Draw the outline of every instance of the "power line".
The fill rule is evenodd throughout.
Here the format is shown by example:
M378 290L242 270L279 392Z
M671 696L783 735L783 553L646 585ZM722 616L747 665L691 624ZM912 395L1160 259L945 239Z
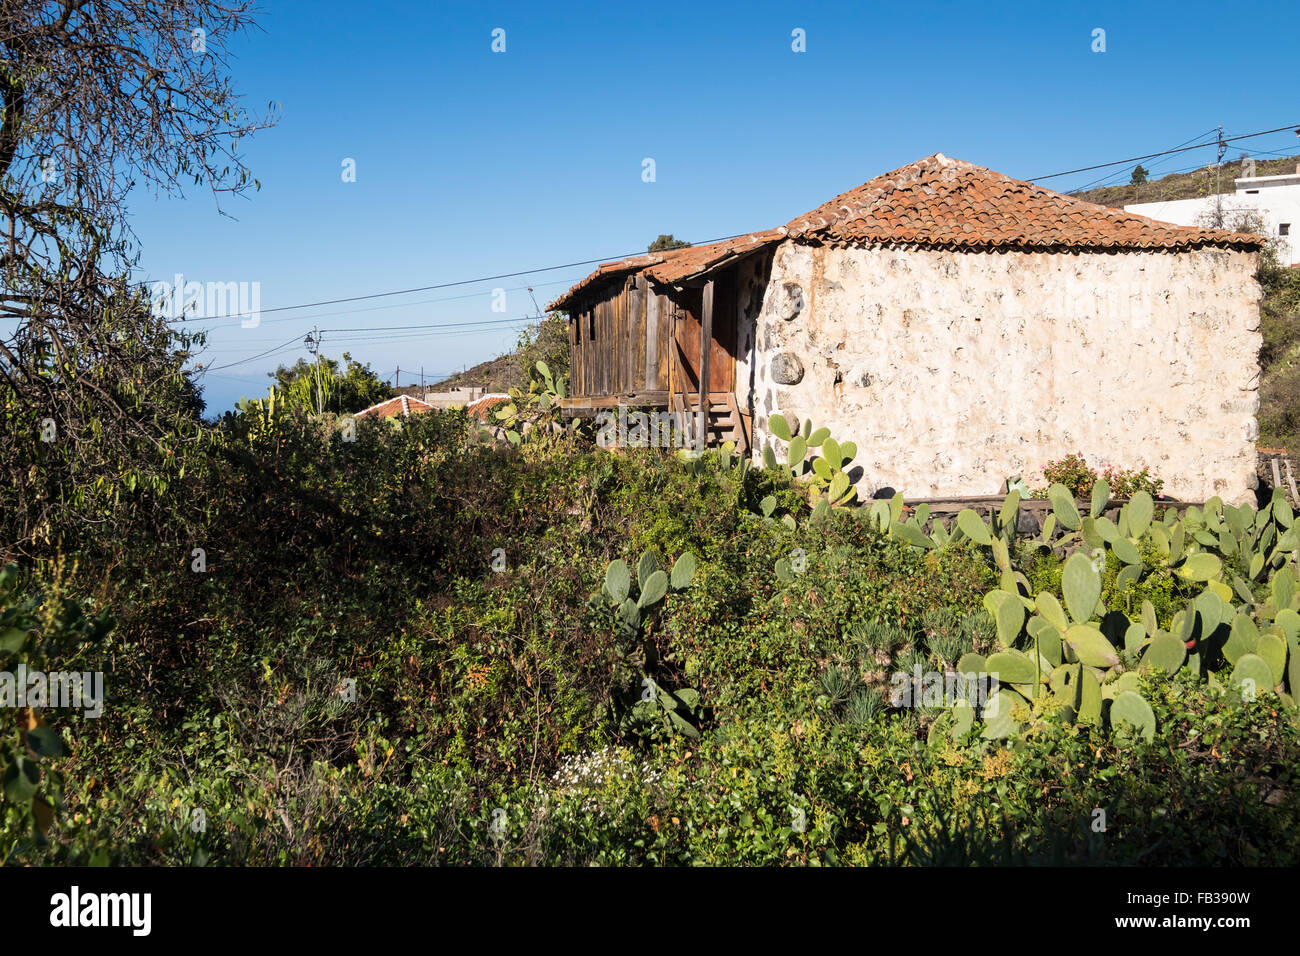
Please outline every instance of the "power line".
M1208 165L1199 163L1192 166L1163 171L1162 178L1193 172L1204 172ZM1251 151L1249 155L1267 154L1287 158L1297 155L1294 151L1270 151L1257 149ZM1068 195L1075 195L1089 190L1092 186L1085 186L1071 191ZM1158 182L1158 180L1153 180L1149 182ZM1225 196L1230 194L1224 192Z
M258 315L383 298L468 285L605 262L647 254L639 250L632 253L609 255L561 264L404 289L283 306L260 310ZM1274 133L1296 128L1295 123L1277 128L1189 146L1182 146L1149 154L1031 178L1026 181L1033 182L1130 163L1172 154ZM226 315L208 317L205 321L251 317L249 313L232 313ZM743 233L708 240L694 245L705 245L742 237Z
M1248 155L1262 154L1275 156L1283 158L1289 158L1296 155L1296 151L1282 151L1270 150L1256 149L1251 151Z
M267 320L267 324L292 321L301 322L322 318L379 311L476 298L483 295L482 291L462 295L439 297L411 302L395 303L364 308L314 314L305 316L288 316ZM566 278L549 282L535 283L531 288L542 288L555 285L572 284ZM191 323L220 321L226 317L214 317L212 318L198 318L185 320L188 328ZM212 332L219 328L228 328L232 326L217 326L195 330L201 332ZM518 291L530 288L526 284L515 287L510 287L504 291ZM182 320L173 318L173 322Z
M602 256L597 258L501 274L378 293L284 306L260 310L258 315L269 313L345 303L416 293L523 276L537 273L600 263L648 254L642 251L632 253ZM709 240L694 245L707 245L747 235L743 233ZM233 313L228 315L209 317L214 320L222 319L251 317L251 313Z
M398 341L404 340L419 341L478 335L493 330L489 328L472 328L448 332L426 331L419 331L407 333L396 333L374 336L355 334L340 336L332 336L331 341L336 345L353 347L377 342ZM243 349L227 349L221 350L204 351L194 354L208 356L238 354L242 353ZM519 325L531 320L519 319L497 327L502 331L510 331L513 325Z
M276 307L259 311L259 316L263 314L376 299L511 278L574 267L595 264L648 254L639 250L632 253L609 255L561 264L494 275L376 293ZM1296 123L1272 129L1189 146L1183 146L1139 156L1031 178L1026 181L1035 182L1120 165L1239 140L1295 129ZM694 245L705 245L742 237L743 233L708 240ZM250 313L233 313L228 315L211 317L202 321L249 317Z
M402 341L419 341L478 335L492 330L488 329L472 329L446 333L434 332L420 332L396 333L371 337L358 335L349 337L335 337L331 340L337 344L344 344L352 346L368 345L375 342ZM503 327L500 331L510 331L509 327Z
M326 329L322 331L334 333L384 331L398 331L423 329L452 328L475 325L490 325L528 321L536 321L544 317L534 316L524 316L519 318L490 320L480 320L457 323L438 323L423 325L404 325L384 327Z
M299 336L296 334L285 342L280 345L267 350L254 356L223 365L216 366L209 369L202 369L202 371L215 371L236 366L242 364L264 357L288 347L290 345L299 341Z
M1071 190L1071 193L1075 193L1088 190L1106 182L1116 176L1122 176L1124 171L1119 171L1114 173L1108 173L1097 179ZM1212 129L1197 134L1174 147L1176 149L1180 148L1202 137L1216 131ZM1169 160L1166 159L1152 164L1153 167Z
M440 324L417 326L398 326L373 329L319 329L320 333L338 333L342 332L363 333L374 331L406 331L451 328L459 328L463 326L499 326L537 321L535 315L501 320L482 320L478 322ZM334 340L339 344L368 344L372 342L411 339L422 339L439 337L437 332L420 331L412 335L372 336L367 335L341 338ZM296 335L284 343L253 356L220 365L197 370L203 373L225 369L248 363L284 350L300 340ZM476 334L491 329L475 328L467 331L446 333L448 337L465 334Z
M1227 138L1199 144L1171 149L1136 157L1066 171L1028 179L1027 182L1038 182L1048 179L1130 163L1178 152L1183 152L1269 134L1297 128L1296 124L1289 125L1269 130Z
M259 311L259 315L300 309L362 301L454 287L606 262L646 254L639 251L621 255L609 255L557 265L405 289L284 306ZM1218 137L1215 141L1177 147L1144 155L1031 178L1026 181L1034 182L1136 162L1294 129L1295 123L1276 128L1227 138ZM490 319L475 323L462 323L323 330L327 332L353 332L366 333L375 331L410 330L487 325L498 324ZM287 347L287 343L262 353L215 368L227 368L261 358ZM705 245L741 237L744 233L713 239L696 245ZM230 315L211 317L213 319L248 317L249 313L235 313ZM540 317L530 316L522 319L500 320L506 322L533 321ZM298 340L296 335L289 343Z

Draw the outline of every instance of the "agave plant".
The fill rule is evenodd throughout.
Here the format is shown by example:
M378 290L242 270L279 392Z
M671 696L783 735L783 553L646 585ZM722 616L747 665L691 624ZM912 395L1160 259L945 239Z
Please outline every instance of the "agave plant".
M818 679L828 703L832 705L840 703L848 700L850 692L853 688L853 682L846 670L838 665L831 665L824 670Z
M878 692L865 688L857 688L851 694L845 708L845 721L858 727L867 725L877 719L884 709L885 703L883 698Z

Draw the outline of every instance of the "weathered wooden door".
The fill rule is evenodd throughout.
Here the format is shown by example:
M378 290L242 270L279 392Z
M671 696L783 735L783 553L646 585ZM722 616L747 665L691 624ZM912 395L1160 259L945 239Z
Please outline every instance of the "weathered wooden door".
M704 288L698 287L684 290L673 297L678 309L673 329L677 360L671 389L674 393L693 395L699 392L702 358L702 333L704 314ZM709 345L708 382L706 391L710 393L730 392L734 387L736 324L735 308L725 280L714 283L712 310L712 334Z
M737 319L734 299L731 294L730 276L725 274L714 283L713 295L711 355L710 353L708 391L712 393L731 392L735 384L735 356L737 332Z

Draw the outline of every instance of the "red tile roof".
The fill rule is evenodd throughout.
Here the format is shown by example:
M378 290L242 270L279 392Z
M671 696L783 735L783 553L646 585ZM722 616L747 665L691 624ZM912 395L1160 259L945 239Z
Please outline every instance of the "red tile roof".
M653 281L672 284L698 276L732 259L740 258L783 239L834 245L903 245L966 249L1138 249L1175 251L1209 245L1255 250L1263 245L1262 237L1223 230L1178 226L1067 196L966 162L935 154L876 178L837 197L780 228L746 235L706 246L649 254L604 264L547 307L567 311L582 291L605 280L642 270Z
M746 256L785 237L780 229L747 234L710 244L649 253L603 264L548 306L547 311L566 309L580 292L603 281L642 271L655 282L672 284L703 274L722 264Z
M1179 250L1206 245L1259 248L1262 238L1223 230L1176 226L1064 195L966 162L936 154L876 178L791 221L784 229L791 238L834 244L904 244L964 248L1069 249L1138 249Z
M434 407L417 398L406 395L400 395L391 399L376 404L355 414L354 418L373 417L389 418L399 415L407 418L412 414L418 414L434 410Z
M501 393L493 393L484 396L467 405L465 410L468 415L486 423L492 423L492 413L499 406L511 400L509 394Z

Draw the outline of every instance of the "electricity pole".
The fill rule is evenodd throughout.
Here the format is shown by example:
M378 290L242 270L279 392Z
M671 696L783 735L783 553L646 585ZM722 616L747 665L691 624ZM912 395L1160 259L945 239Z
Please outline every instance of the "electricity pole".
M314 331L316 342L316 377L318 404L318 415L323 415L323 386L321 378L321 364L320 333L318 327L314 327Z
M1217 140L1216 175L1216 194L1220 194L1220 173L1223 158L1226 152L1227 146L1222 137L1223 128L1220 124L1218 127Z
M319 328L314 326L312 332L305 340L308 350L315 355L315 380L317 399L318 416L323 414L323 402L320 372L320 333Z

